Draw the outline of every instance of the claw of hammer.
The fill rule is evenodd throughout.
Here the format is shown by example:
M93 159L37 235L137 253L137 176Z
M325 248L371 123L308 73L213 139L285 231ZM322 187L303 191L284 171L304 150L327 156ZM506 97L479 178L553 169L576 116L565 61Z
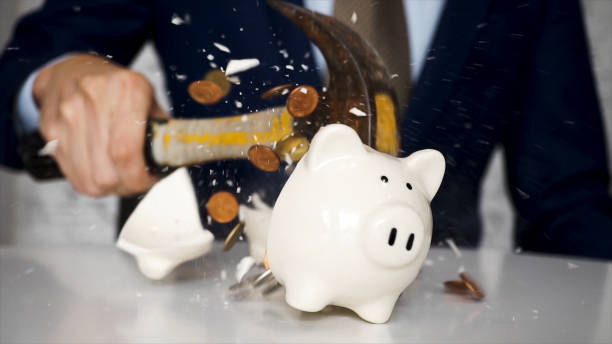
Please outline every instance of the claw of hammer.
M399 151L399 137L397 127L398 116L396 115L397 103L396 97L390 83L391 78L382 60L372 46L355 32L337 19L279 0L268 0L267 3L301 28L320 50L325 58L328 67L329 81L328 91L318 111L309 118L315 124L310 126L305 125L303 120L296 119L299 128L310 138L320 126L331 123L342 123L350 126L357 131L363 142L381 151L394 155ZM361 117L355 116L353 107L368 115Z

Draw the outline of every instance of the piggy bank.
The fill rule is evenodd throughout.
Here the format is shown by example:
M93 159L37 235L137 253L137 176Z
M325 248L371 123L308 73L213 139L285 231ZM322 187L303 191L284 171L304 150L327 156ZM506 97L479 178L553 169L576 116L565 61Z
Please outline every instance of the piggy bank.
M299 310L311 312L321 311L327 304L349 308L368 322L383 323L388 320L400 294L416 278L429 250L432 233L432 219L430 203L441 183L445 168L443 155L435 150L420 150L402 159L378 152L363 144L355 131L346 125L333 124L321 128L312 140L310 150L299 163L281 192L272 212L267 245L269 266L277 280L286 287L286 303Z

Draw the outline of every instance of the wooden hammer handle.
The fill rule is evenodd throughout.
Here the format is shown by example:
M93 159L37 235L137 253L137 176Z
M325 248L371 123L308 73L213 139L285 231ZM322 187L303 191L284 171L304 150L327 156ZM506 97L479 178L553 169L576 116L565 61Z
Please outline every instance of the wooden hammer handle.
M145 160L151 172L157 174L165 174L177 167L201 164L213 161L237 159L246 159L248 150L252 145L259 144L271 146L293 132L293 119L284 108L273 108L252 114L210 119L171 119L167 120L149 119L146 125L147 132L144 145L144 152ZM35 179L42 180L60 178L64 176L52 156L38 154L46 143L39 132L33 132L22 137L18 151L22 159L25 168Z

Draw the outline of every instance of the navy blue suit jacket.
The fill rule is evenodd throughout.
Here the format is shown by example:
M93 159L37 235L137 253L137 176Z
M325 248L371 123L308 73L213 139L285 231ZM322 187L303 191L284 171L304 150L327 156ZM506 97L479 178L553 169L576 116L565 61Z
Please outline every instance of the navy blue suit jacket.
M464 245L477 245L481 234L478 206L482 177L495 146L503 145L509 190L516 210L516 245L528 250L612 258L612 203L608 191L609 178L602 123L589 60L579 1L530 0L522 1L475 0L470 2L448 1L442 15L423 71L413 91L410 107L401 125L403 154L408 154L418 149L433 148L440 150L447 159L447 172L439 193L432 203L434 219L434 242L449 237ZM0 163L20 168L20 162L15 150L17 140L12 119L15 93L30 72L52 58L67 52L91 51L110 56L118 63L127 65L146 40L153 40L161 58L175 117L228 115L269 106L258 99L262 89L289 81L318 84L314 70L282 70L285 64L313 66L307 39L299 30L260 1L179 1L109 0L70 1L50 0L41 10L21 20L9 46L20 48L5 51L0 62L0 73L6 82L0 97ZM206 58L207 53L213 53L217 64L223 67L229 58L258 57L264 65L240 75L242 83L228 96L229 102L212 107L204 107L193 102L185 91L189 82L200 79L210 67ZM230 187L222 182L231 176L237 184L277 185L283 174L267 174L251 169L248 173L236 172L251 168L243 162L227 162L191 170L202 201L214 190ZM187 13L191 16L189 25L172 25L171 20L173 13L184 18ZM231 56L216 50L212 42L219 42L231 48ZM236 109L232 100L241 100L246 108ZM273 201L276 191L269 191L268 200ZM281 49L286 49L289 58L284 58ZM176 75L187 75L185 81Z

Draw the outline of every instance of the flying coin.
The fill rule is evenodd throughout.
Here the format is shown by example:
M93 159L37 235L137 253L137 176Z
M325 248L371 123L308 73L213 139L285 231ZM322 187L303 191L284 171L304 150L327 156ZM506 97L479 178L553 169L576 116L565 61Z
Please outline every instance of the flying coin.
M230 222L238 215L239 205L234 195L229 192L225 191L221 191L212 195L206 204L206 208L209 214L216 222L221 223L226 223Z
M305 137L301 136L291 136L284 139L277 143L276 152L280 158L290 163L299 161L306 153L309 148L309 141Z
M221 89L221 98L225 97L231 90L231 84L224 72L219 69L214 69L205 74L204 80L213 82L215 84Z
M306 85L296 87L290 94L287 101L287 108L291 115L298 118L305 117L311 114L316 108L318 104L319 98L318 93L314 87Z
M283 95L285 91L288 93L288 90L294 87L294 84L288 83L289 84L285 84L274 87L264 92L261 96L261 98L265 100L274 98Z
M245 223L241 221L234 227L226 238L224 242L223 249L223 251L227 251L229 250L238 242L244 231L245 225Z
M280 166L280 160L278 156L270 147L262 145L254 145L249 149L248 154L248 158L251 163L258 168L265 171L269 172L273 172L277 170Z
M191 83L188 88L188 92L191 97L196 101L201 104L206 105L210 105L216 103L223 98L223 93L221 89L218 85L211 81L205 80L199 80Z
M485 297L485 293L483 289L479 286L478 282L470 275L466 272L461 272L459 275L466 286L477 298L481 299Z

